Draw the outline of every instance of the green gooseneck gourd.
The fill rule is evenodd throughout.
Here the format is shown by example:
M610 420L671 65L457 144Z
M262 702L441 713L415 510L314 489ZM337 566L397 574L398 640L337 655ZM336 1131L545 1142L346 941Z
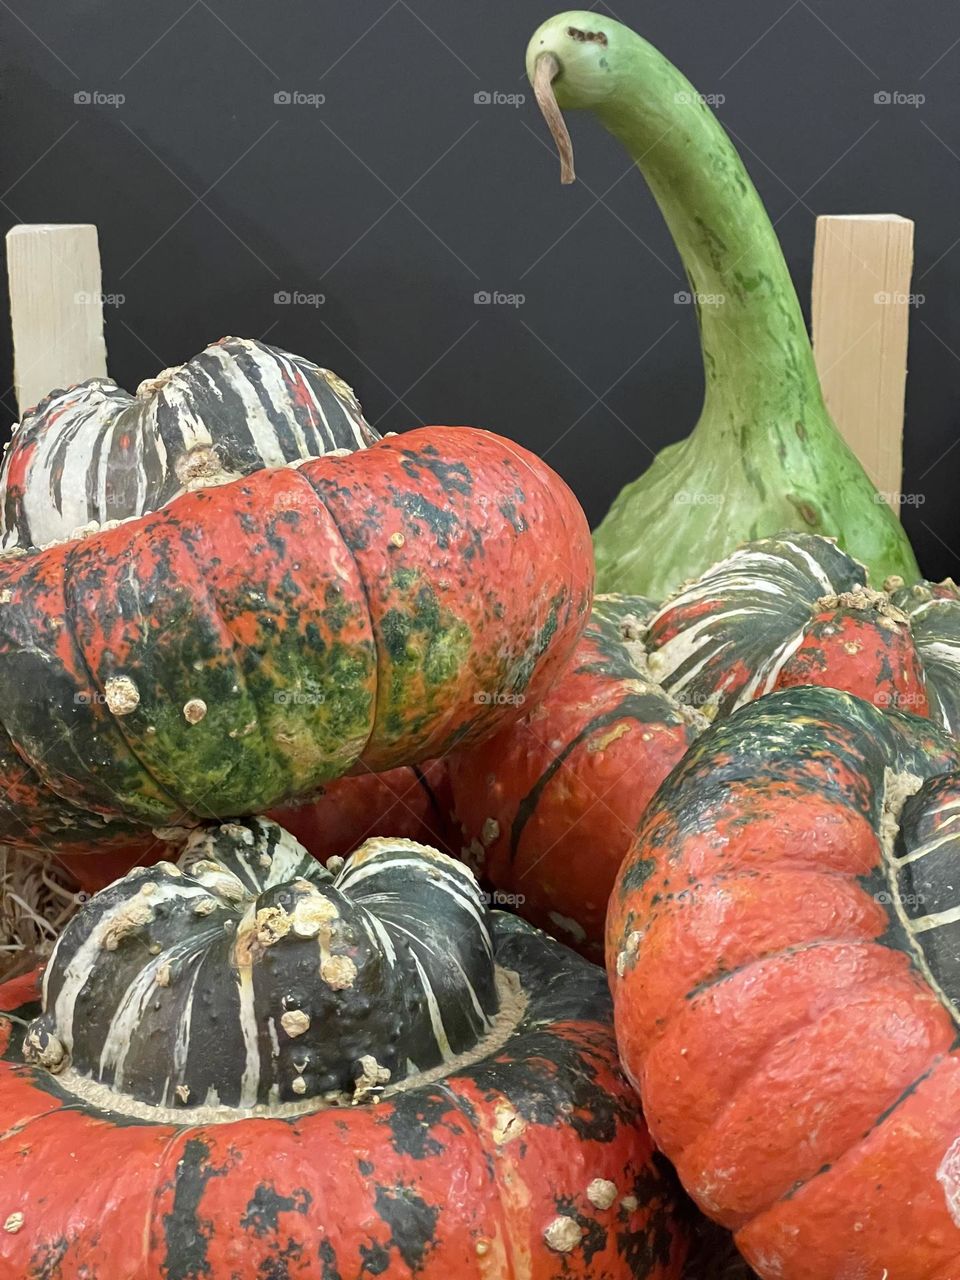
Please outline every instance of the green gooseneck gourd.
M703 411L691 435L661 451L644 475L623 489L594 535L599 591L632 593L660 598L744 542L792 528L835 537L847 552L863 563L876 585L892 574L912 583L920 574L906 534L838 432L825 406L800 305L773 227L735 148L704 100L683 75L652 46L624 25L595 12L571 11L547 20L534 35L527 50L527 71L565 159L565 178L572 179L568 141L558 108L589 108L633 157L652 190L677 245L697 301L706 385Z

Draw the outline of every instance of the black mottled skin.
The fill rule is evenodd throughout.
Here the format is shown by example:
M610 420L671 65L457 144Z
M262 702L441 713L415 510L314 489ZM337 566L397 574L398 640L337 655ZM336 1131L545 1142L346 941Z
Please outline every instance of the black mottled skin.
M312 1202L312 1196L306 1188L297 1188L291 1196L279 1195L272 1184L264 1182L258 1186L240 1221L241 1228L261 1237L277 1230L279 1225L279 1213L284 1212L294 1212L306 1214Z
M207 1185L212 1178L223 1176L229 1172L228 1166L214 1167L209 1162L209 1146L199 1138L187 1139L172 1188L174 1192L173 1208L163 1218L163 1231L166 1249L165 1280L203 1280L211 1275L206 1253L209 1241L218 1224L201 1216L200 1209Z
M389 1187L377 1186L375 1196L376 1210L383 1222L389 1226L391 1233L387 1248L397 1250L407 1267L415 1274L422 1267L431 1248L435 1246L435 1232L441 1209L428 1203L411 1187Z

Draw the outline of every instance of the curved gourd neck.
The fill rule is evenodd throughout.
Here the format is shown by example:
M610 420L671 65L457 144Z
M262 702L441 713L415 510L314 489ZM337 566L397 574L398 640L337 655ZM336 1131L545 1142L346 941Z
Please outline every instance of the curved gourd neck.
M699 317L706 379L706 417L715 409L728 421L733 410L741 425L750 425L750 410L777 405L780 412L794 399L799 418L809 404L823 405L804 318L775 231L735 148L705 101L682 74L650 44L624 26L594 13L564 14L543 25L530 43L528 70L543 52L552 54L558 63L553 86L559 106L591 109L634 159L658 202L686 268Z

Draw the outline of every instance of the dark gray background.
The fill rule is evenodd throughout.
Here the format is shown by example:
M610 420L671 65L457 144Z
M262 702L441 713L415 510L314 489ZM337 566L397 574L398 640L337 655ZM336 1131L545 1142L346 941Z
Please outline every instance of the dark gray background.
M370 419L383 431L428 422L472 422L510 435L540 452L569 480L596 522L620 486L643 469L653 451L687 433L697 417L702 389L693 313L672 300L683 284L678 261L652 198L618 146L588 117L571 119L581 182L561 190L554 156L522 75L526 39L553 8L542 0L338 0L60 0L0 0L4 31L2 213L6 225L19 221L95 222L100 229L105 291L125 298L106 312L110 374L129 388L226 333L265 338L331 366L356 387ZM726 95L718 114L734 135L776 224L806 307L816 212L897 212L917 220L916 290L927 298L912 317L904 489L925 499L904 516L927 574L957 573L958 388L960 384L960 10L952 0L725 0L650 0L595 7L635 26L683 68L702 92ZM3 427L15 418L8 334L0 325ZM875 105L878 90L925 94L921 108ZM523 306L476 306L480 290L524 294ZM327 95L323 107L274 104L278 91ZM77 91L124 94L120 107L75 104ZM521 107L476 104L474 93L528 94ZM274 303L275 293L324 294L323 306Z

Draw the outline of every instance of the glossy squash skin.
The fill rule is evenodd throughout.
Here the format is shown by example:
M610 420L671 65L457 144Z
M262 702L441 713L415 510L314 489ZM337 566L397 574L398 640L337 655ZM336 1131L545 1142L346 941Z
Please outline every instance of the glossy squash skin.
M323 861L332 856L344 856L368 838L391 835L408 838L447 852L451 843L449 785L445 760L435 760L419 765L402 767L379 774L366 773L337 779L324 786L319 794L300 804L284 806L272 811L270 816L299 840L313 856Z
M816 1280L887 1274L890 1280L956 1280L960 1245L960 1072L957 857L960 804L960 754L954 741L921 718L883 711L841 692L809 687L776 693L742 708L703 735L657 793L613 891L608 920L608 962L621 1056L641 1095L652 1133L701 1209L736 1233L737 1244L763 1280Z
M641 642L649 602L637 597L601 596L595 600L591 619L563 676L542 702L521 719L471 750L454 753L449 760L451 801L460 836L460 855L492 885L500 900L590 958L601 960L607 900L622 859L632 843L638 822L657 787L685 752L704 722L650 681Z
M190 1280L385 1276L389 1280L589 1280L677 1280L685 1251L686 1213L670 1170L654 1152L634 1094L619 1071L604 973L514 917L486 911L465 867L408 841L376 841L357 852L333 879L257 820L224 826L198 863L138 870L88 904L70 927L45 979L46 1012L41 1015L35 978L0 987L0 1115L16 1118L0 1137L5 1230L0 1231L0 1275L56 1275L59 1280ZM230 918L241 973L256 975L239 988L220 941ZM213 1078L221 1095L264 1100L235 1112L204 1091ZM421 989L431 1000L398 999L393 975L402 970L404 994ZM458 1055L448 1037L462 1048L470 1019L483 1037ZM429 915L445 944L432 952L423 927ZM264 1030L237 1053L242 1027ZM412 1074L405 1056L441 1066ZM382 1065L389 1062L403 1077L394 1085ZM120 1023L131 1030L127 1041L111 1034ZM490 983L496 962L499 1010ZM113 951L88 945L109 938Z
M0 839L43 849L96 849L98 834L126 839L128 824L156 827L272 808L353 770L377 772L441 755L456 744L474 741L515 715L518 695L537 702L559 673L589 615L593 565L585 519L571 492L539 459L504 439L468 428L435 427L391 438L348 456L319 458L184 495L160 510L83 539L0 561L0 676L5 694L0 751L11 803L0 816Z

